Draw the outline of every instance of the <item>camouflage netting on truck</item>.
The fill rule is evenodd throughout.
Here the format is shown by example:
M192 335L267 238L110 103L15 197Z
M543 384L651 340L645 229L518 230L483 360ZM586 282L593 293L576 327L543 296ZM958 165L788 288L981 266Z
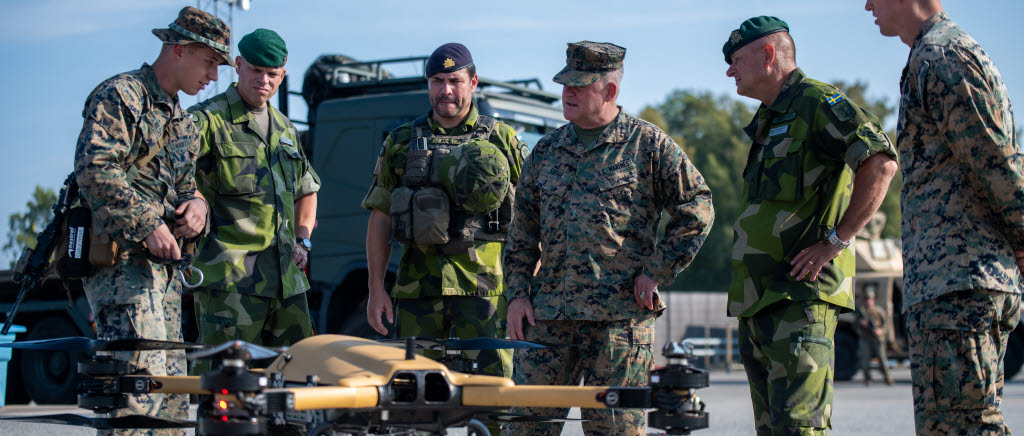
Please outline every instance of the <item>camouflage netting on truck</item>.
M347 83L366 80L370 77L376 77L377 67L373 65L357 65L352 68L370 73L365 78L338 69L343 65L358 63L356 59L343 55L320 55L307 70L304 76L302 88L302 95L311 111L322 102L330 97L331 90L339 83ZM387 70L381 69L381 78L390 78L393 76Z

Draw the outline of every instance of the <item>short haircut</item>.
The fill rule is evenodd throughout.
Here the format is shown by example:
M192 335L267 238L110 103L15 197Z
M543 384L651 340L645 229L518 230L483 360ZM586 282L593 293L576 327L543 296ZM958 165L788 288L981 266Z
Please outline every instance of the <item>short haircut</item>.
M795 43L791 36L788 32L778 32L765 36L758 47L762 49L769 44L775 48L777 62L780 68L785 69L789 69L796 68L796 54Z

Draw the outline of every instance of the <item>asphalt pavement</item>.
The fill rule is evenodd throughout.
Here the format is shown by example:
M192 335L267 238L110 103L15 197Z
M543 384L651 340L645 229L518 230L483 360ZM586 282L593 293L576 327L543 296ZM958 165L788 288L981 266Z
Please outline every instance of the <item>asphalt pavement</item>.
M832 420L833 429L829 434L840 435L902 436L914 434L912 401L909 368L896 368L892 371L896 382L892 387L878 382L869 387L865 387L858 376L853 382L836 382L834 409ZM740 370L729 373L717 371L711 373L711 387L697 391L707 405L710 421L710 428L692 433L696 435L753 435L753 420L748 391L744 373ZM1003 414L1011 429L1018 433L1024 433L1024 376L1005 384L1003 402ZM95 434L93 430L53 425L0 422L0 435L34 436L39 435L83 436ZM84 411L68 406L14 406L0 408L0 417L28 414L79 413ZM562 435L583 435L579 424L569 424ZM454 430L451 435L464 435L464 431Z

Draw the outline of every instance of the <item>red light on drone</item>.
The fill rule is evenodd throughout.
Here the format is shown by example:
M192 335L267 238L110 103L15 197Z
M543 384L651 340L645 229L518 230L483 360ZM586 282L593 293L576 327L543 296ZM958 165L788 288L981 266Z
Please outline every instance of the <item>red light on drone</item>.
M226 422L228 421L228 417L226 416L222 416L221 418L222 422Z
M224 395L226 395L230 392L226 389L222 389L221 392Z
M228 404L226 401L222 400L220 401L219 401L218 405L220 409L225 410L228 408Z

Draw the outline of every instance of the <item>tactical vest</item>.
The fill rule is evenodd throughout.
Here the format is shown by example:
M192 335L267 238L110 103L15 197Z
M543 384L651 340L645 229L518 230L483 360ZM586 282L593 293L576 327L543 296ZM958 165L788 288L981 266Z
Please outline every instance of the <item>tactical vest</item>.
M401 185L392 192L391 214L393 235L401 244L441 245L441 251L448 255L464 253L468 250L472 254L473 240L505 242L512 218L512 202L514 198L514 186L510 186L508 194L497 209L486 214L472 213L457 206L447 194L439 173L440 162L456 148L471 140L488 140L496 123L496 119L480 114L472 131L462 135L444 136L434 135L424 115L412 121L404 174L401 178Z

